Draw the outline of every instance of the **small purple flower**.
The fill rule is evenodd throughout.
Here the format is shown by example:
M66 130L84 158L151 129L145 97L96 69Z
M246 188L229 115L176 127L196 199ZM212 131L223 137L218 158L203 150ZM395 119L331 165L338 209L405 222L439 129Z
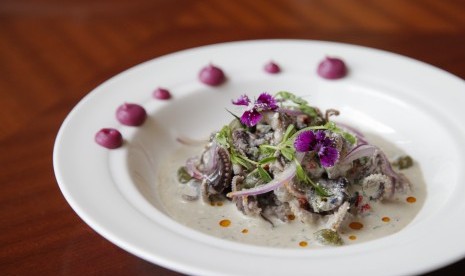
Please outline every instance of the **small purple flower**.
M255 107L259 112L262 111L274 110L278 108L278 106L274 97L267 93L261 93L255 103Z
M255 126L261 119L263 115L259 112L275 110L279 107L278 106L274 97L267 93L261 93L258 98L254 102L253 104L246 94L241 96L236 100L231 101L235 105L242 105L247 106L247 110L243 114L241 117L241 122L246 125L250 127Z
M309 130L301 133L297 136L294 142L294 146L297 152L307 152L312 151L316 152L320 160L321 165L324 167L332 167L335 163L339 157L339 153L335 147L333 140L326 136L325 132L321 130L314 132Z
M250 100L247 95L243 95L238 98L238 99L234 101L233 99L232 103L235 105L243 105L248 106L251 101Z

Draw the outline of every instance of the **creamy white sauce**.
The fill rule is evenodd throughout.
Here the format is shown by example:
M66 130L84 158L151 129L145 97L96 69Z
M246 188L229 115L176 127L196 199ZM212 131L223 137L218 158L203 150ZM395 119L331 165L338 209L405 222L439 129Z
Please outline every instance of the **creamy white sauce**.
M274 228L270 223L259 217L251 217L243 215L234 204L226 200L222 202L222 206L206 204L201 198L195 201L189 201L183 200L182 196L186 191L187 186L178 182L177 177L177 169L184 165L186 158L201 154L202 148L182 147L173 154L170 159L158 168L158 178L156 190L165 212L176 221L201 232L223 239L256 245L286 248L297 248L302 247L301 242L307 242L306 248L320 247L312 234L325 226L325 218L314 223L301 223L297 218L289 222L275 223ZM338 231L341 235L345 245L354 244L379 238L396 233L412 221L422 206L426 196L426 187L418 164L415 162L414 166L401 172L412 182L412 191L405 194L397 194L395 198L389 201L385 200L376 203L370 202L371 210L355 217L349 213ZM382 148L388 157L394 157L403 153L381 139L374 137L370 137L372 142ZM350 227L351 222L359 222L364 225L361 229L355 230ZM223 219L231 222L228 227L224 227L219 224ZM411 203L407 202L406 198L411 196L415 197L417 202ZM383 221L383 217L389 217L389 222Z

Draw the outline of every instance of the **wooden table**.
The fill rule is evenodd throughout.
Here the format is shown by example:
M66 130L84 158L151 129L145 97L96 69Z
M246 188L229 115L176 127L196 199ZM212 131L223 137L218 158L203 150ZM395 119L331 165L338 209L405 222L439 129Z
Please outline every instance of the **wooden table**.
M140 62L179 50L212 43L261 38L292 38L326 40L357 44L399 53L434 65L465 79L465 1L412 0L348 1L259 0L253 1L114 0L71 0L65 1L1 0L0 8L0 275L7 275L103 275L175 275L179 274L139 259L110 243L90 229L73 211L64 199L57 185L52 168L52 149L55 137L60 125L73 106L92 89L111 76ZM454 272L465 271L465 259L428 275L450 275Z

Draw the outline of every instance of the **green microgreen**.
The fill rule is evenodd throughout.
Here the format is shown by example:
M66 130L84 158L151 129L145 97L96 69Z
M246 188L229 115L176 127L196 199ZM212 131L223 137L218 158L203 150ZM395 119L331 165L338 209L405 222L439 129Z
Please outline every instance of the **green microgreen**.
M257 166L257 170L261 179L266 183L271 181L272 179L272 178L269 174L263 167L259 166Z
M241 122L241 118L236 115L229 110L227 108L226 111L232 115L241 125L244 129L245 128L247 127Z
M332 122L327 122L325 125L327 128L329 130L338 134L339 134L346 140L353 145L356 144L357 140L357 138L353 135L349 133L344 131L341 129L337 127L336 123Z
M277 157L271 156L267 157L266 157L262 159L259 161L258 162L259 165L263 165L273 162L277 160Z
M232 142L232 131L230 127L231 126L225 125L215 136L216 142L222 146L228 149L228 150L230 154L231 162L234 164L238 164L244 167L249 170L252 168L254 163L257 163L244 156L238 153L234 146Z
M297 105L298 108L303 112L313 118L318 117L318 113L314 107L309 106L307 101L289 92L285 91L280 91L274 96L286 101L290 101Z
M307 174L302 167L300 163L297 159L293 159L296 165L296 175L299 181L303 182L312 186L315 190L320 196L327 197L331 195L332 194L329 194L327 190L317 183L314 182Z
M232 131L230 126L226 125L215 135L216 142L222 146L228 149L230 156L232 164L238 164L242 166L252 173L257 173L261 180L266 183L272 180L272 178L269 174L263 167L265 165L269 163L274 162L277 158L273 156L267 156L258 161L252 160L246 156L239 153L235 148L232 142Z

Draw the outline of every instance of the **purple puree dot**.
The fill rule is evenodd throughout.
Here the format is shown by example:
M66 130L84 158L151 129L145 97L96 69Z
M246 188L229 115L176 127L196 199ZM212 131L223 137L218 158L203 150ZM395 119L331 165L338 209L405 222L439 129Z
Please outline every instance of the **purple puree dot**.
M222 70L219 68L210 64L210 65L207 66L201 69L199 73L199 78L202 83L212 86L217 86L221 84L225 81L225 76Z
M265 65L264 70L269 73L272 74L276 74L280 72L281 70L279 66L275 63L271 61Z
M100 145L104 147L109 149L113 149L117 148L121 146L123 142L123 139L121 134L118 130L111 128L104 128L99 131L96 134L94 138L95 142Z
M136 104L126 103L117 108L116 117L119 122L125 125L132 126L139 126L143 124L147 116L145 109L141 106Z
M345 63L340 59L336 58L326 57L318 66L317 72L322 78L329 79L337 79L341 78L345 76L347 72L347 69Z
M157 88L152 94L154 98L162 100L167 100L171 98L171 94L170 93L167 89L161 88Z

